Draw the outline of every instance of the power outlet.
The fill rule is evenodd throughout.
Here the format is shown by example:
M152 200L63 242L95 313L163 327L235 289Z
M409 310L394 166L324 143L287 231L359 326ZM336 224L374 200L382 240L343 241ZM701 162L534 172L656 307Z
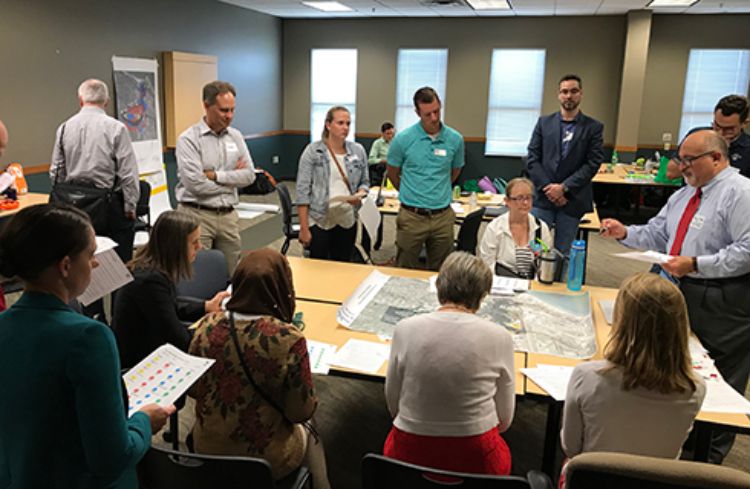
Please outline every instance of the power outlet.
M273 155L272 158L272 164L279 164L279 156L277 155Z

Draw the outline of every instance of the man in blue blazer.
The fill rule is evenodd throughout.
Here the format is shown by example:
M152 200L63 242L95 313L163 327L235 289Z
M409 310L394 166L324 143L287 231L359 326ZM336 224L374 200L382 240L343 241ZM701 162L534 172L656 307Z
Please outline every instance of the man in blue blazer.
M575 238L580 220L584 214L593 210L592 180L604 159L602 147L602 123L583 114L579 108L583 93L581 79L578 75L570 74L562 77L559 83L558 99L561 105L561 111L539 118L529 143L526 167L529 175L535 186L536 192L532 213L554 228L554 246L567 257L572 243ZM559 267L558 278L562 275L563 267Z

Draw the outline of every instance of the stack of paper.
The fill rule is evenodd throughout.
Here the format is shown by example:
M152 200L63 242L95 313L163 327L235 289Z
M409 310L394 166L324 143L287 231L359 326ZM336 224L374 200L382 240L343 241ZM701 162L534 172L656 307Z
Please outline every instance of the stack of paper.
M84 306L88 305L130 282L133 281L132 275L126 267L115 251L117 243L107 237L96 236L97 248L95 254L96 259L99 265L92 270L90 283L86 290L77 298Z
M566 396L567 388L573 368L569 366L556 366L540 364L535 368L522 368L521 372L543 389L556 401L564 401Z
M509 277L493 276L493 280L491 292L492 295L510 295L516 292L521 292L528 291L530 286L530 281L525 279L521 279Z
M372 342L355 339L350 339L335 355L331 364L348 369L371 373L377 373L385 361L387 361L390 353L390 346L386 344Z
M327 375L329 371L331 362L335 356L336 350L336 345L311 340L307 340L308 353L310 362L311 372L315 373Z
M647 251L637 251L617 253L612 255L615 256L649 263L656 264L661 264L667 262L672 256L650 250Z

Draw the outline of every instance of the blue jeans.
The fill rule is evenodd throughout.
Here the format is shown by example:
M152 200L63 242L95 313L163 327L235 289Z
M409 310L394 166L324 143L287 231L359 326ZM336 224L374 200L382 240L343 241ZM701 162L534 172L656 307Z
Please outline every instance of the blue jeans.
M566 259L558 268L556 276L556 280L561 280L561 278L566 278L567 264L572 243L577 234L580 221L580 217L571 216L559 209L546 209L535 207L532 210L532 214L545 222L551 229L554 228L554 247L564 255Z

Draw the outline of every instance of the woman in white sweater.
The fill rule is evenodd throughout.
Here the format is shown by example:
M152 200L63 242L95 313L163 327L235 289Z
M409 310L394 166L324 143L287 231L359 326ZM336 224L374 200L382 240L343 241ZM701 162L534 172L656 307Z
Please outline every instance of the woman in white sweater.
M526 278L533 278L535 269L533 261L534 257L530 244L539 238L546 244L553 245L553 239L547 224L530 214L533 204L533 183L525 178L515 178L509 182L506 188L505 202L508 212L495 218L486 228L479 249L480 258L493 270L496 275Z
M476 315L482 300L491 290L492 272L478 257L462 252L454 252L444 261L437 279L438 298L441 305L437 311L402 320L395 328L385 386L388 408L394 419L392 429L385 443L384 454L389 457L432 468L475 473L509 474L511 462L510 451L500 435L511 424L515 405L513 352L512 338L505 329Z
M674 284L655 274L639 273L624 281L616 300L612 335L605 349L604 360L582 363L575 368L569 383L565 402L561 438L563 450L568 457L591 451L617 452L656 457L677 458L703 401L705 390L703 379L693 373L688 345L689 326L686 306L681 292Z

